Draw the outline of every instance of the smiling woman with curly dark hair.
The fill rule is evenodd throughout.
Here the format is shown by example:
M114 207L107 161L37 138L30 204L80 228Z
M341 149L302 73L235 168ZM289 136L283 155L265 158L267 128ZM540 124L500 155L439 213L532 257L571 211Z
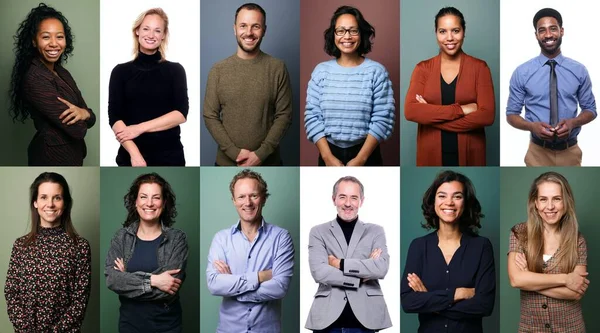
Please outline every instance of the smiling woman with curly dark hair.
M39 7L33 8L19 27L14 38L15 61L12 72L10 89L11 103L9 109L14 121L24 122L31 117L37 131L28 147L28 165L38 165L81 166L87 153L84 138L88 129L95 124L95 115L87 106L72 76L62 65L73 53L74 48L73 43L74 38L67 20L62 13L40 2Z

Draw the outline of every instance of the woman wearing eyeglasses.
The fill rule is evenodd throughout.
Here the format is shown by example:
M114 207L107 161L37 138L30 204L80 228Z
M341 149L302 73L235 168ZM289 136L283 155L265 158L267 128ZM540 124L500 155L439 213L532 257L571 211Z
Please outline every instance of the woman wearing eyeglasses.
M343 6L338 8L332 16L329 28L324 32L326 53L336 58L317 65L313 71L308 85L304 123L308 139L316 145L319 151L319 166L374 166L383 165L379 144L391 136L394 123L394 101L391 81L384 66L364 56L371 51L372 40L375 35L375 30L364 18L359 10L350 6Z
M484 128L493 124L495 115L495 102L492 78L489 67L484 61L465 54L462 48L465 37L466 24L463 14L454 7L441 8L435 18L435 30L440 52L433 58L420 62L413 71L405 101L404 113L407 120L418 123L416 162L417 166L486 166L486 138Z

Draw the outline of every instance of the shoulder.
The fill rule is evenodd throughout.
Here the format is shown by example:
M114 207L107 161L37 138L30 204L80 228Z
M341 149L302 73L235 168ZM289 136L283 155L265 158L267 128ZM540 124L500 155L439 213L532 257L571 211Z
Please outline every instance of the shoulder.
M128 228L122 228L118 229L115 233L113 237L113 241L121 241L126 238L129 237L127 229Z
M186 233L180 229L174 228L173 229L172 227L167 229L166 234L168 237L176 239L182 238L186 238Z
M282 235L289 234L288 230L277 225L265 222L265 225L269 228L269 232L274 235L279 236L277 235Z
M468 54L464 54L465 58L465 64L470 65L468 66L483 68L488 67L487 63L483 60L469 55Z
M334 219L333 221L331 221L323 223L316 225L311 228L310 233L312 235L320 234L331 228L332 223L336 223Z
M16 239L13 244L13 249L20 249L24 247L25 241L27 238L27 234Z
M130 62L122 63L117 65L113 68L111 73L111 77L115 77L127 75L129 73L135 68L133 64L133 61L128 61Z
M562 64L564 67L570 71L580 79L582 79L588 76L589 75L586 66L581 63L573 59L566 57L564 57Z
M434 68L436 63L439 62L439 55L438 55L431 58L421 61L415 66L415 70L430 71Z
M371 233L378 233L376 234L383 233L384 235L385 231L384 228L380 225L372 223L368 223L363 221L358 221L364 223L365 231Z
M587 247L587 244L585 239L582 233L580 232L579 231L577 241L578 247Z
M527 76L535 70L533 69L537 69L539 67L538 61L539 63L538 57L534 57L518 66L517 67L513 72L513 76L516 75L523 76Z
M386 73L387 75L387 70L384 65L383 65L380 63L369 58L365 58L363 65L364 67L369 69L378 72Z
M184 73L185 75L185 70L183 66L179 63L177 62L165 61L159 64L164 67L173 72L180 73Z
M283 67L284 69L285 65L284 61L278 58L272 56L266 53L263 53L263 57L262 61L269 63L272 66Z
M317 64L313 70L313 75L317 74L326 73L330 72L335 71L336 66L335 62L336 60L334 59L330 59L332 60L325 61L318 64Z
M418 252L424 251L424 249L430 241L435 241L437 237L436 235L436 231L432 232L427 234L423 236L418 237L412 240L409 246L409 251L420 251Z
M477 247L484 248L492 247L491 242L488 238L480 235L474 234L466 234L469 238L469 242Z
M527 231L527 226L526 222L522 222L515 225L511 228L511 233L514 234L519 234Z
M212 68L211 66L211 71L216 71L220 70L224 68L228 68L233 64L237 62L236 56L235 54L233 55L228 57L224 59L220 60L213 64Z

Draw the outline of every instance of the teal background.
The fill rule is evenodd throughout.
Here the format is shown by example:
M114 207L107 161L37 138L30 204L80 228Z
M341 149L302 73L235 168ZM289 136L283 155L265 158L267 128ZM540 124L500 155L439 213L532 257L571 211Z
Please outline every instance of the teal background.
M421 223L425 222L422 213L421 207L423 195L431 184L439 172L449 168L427 167L402 167L401 176L401 258L402 274L404 274L404 265L409 245L413 239L423 236L431 232L421 227ZM482 207L482 212L485 216L481 222L482 227L479 234L489 239L493 246L497 281L500 275L499 259L500 247L499 222L500 218L497 191L500 179L499 168L469 167L450 169L463 174L471 180L475 188L477 197ZM483 332L499 332L500 320L499 294L500 284L497 282L496 295L494 310L491 316L483 318ZM417 332L419 324L417 314L407 314L402 311L401 316L401 332Z
M520 315L520 290L511 287L508 277L507 268L507 256L509 244L510 229L516 224L527 221L527 205L529 189L536 177L547 171L557 171L567 178L574 194L577 217L580 229L587 242L588 258L588 270L591 283L585 295L581 301L587 332L600 332L600 320L597 314L597 307L600 296L600 288L597 287L598 281L596 277L600 275L600 267L594 264L599 260L597 255L600 251L600 226L598 222L597 202L598 194L598 184L600 184L600 174L598 168L522 168L506 168L502 167L500 173L501 177L500 196L501 202L500 207L502 212L500 225L501 231L501 277L500 281L501 291L501 310L502 332L517 332Z
M416 166L416 145L417 123L408 121L404 118L404 104L412 73L415 67L419 62L433 57L439 53L435 32L434 17L442 7L453 6L462 12L466 22L465 36L463 50L468 54L485 61L490 68L494 84L496 115L495 123L486 129L486 149L487 165L494 166L499 166L499 124L503 113L499 111L500 85L500 13L499 0L486 1L472 0L457 0L450 3L442 0L431 0L427 1L400 1L400 38L401 42L400 55L400 100L398 104L401 111L401 166Z
M100 175L102 183L100 198L101 198L101 207L100 248L101 254L96 275L101 282L100 296L102 325L101 332L112 333L117 331L119 314L119 304L118 296L106 287L104 272L104 265L112 237L121 227L127 215L123 198L136 177L146 173L155 172L162 176L171 186L176 196L176 206L178 214L173 227L184 231L187 236L189 251L186 274L186 279L179 292L181 304L183 311L183 333L199 333L198 313L199 295L199 269L198 265L199 241L199 213L198 209L199 197L199 168L173 168L101 168Z
M201 286L200 292L201 304L200 320L201 324L201 332L215 332L219 318L219 310L222 298L211 295L207 287L205 274L209 249L214 235L220 230L229 228L238 222L239 217L232 201L232 196L229 190L229 185L232 179L242 168L229 167L225 168L207 167L202 167L200 174L201 189L200 222L201 248L200 252ZM300 183L299 168L285 167L272 168L264 167L252 168L261 174L268 186L268 191L271 195L267 200L262 212L266 221L288 230L294 243L295 257L294 275L286 295L282 303L282 332L296 332L300 326L299 310L299 277L300 253L299 249L300 239L299 221L300 217L299 203Z
M92 257L92 285L91 292L82 329L86 333L99 333L100 320L99 311L100 300L99 295L99 280L96 276L95 269L101 259L99 252L99 237L98 233L99 225L99 170L95 168L43 168L31 167L27 168L3 167L0 171L0 182L5 190L0 192L0 208L3 213L4 224L0 233L0 280L2 293L3 292L13 244L16 239L30 232L30 223L29 188L38 175L47 171L56 172L64 176L70 188L73 201L73 206L71 215L74 226L79 235L89 241ZM8 318L5 298L3 295L0 299L0 332L13 332L13 327Z
M99 0L53 0L45 3L61 12L68 20L74 35L74 50L72 55L64 66L71 73L87 104L96 114L96 124L88 131L85 139L87 146L87 156L84 161L84 166L99 166L99 125L102 120L99 113L100 97L99 81L100 55L100 43ZM17 1L3 0L0 4L0 41L3 46L0 50L0 107L2 111L0 117L0 165L27 166L27 148L35 132L33 123L29 118L23 125L19 122L13 123L12 118L7 111L10 104L9 93L10 79L15 58L13 50L13 38L19 25L26 17L32 8L37 7L41 0L21 0Z

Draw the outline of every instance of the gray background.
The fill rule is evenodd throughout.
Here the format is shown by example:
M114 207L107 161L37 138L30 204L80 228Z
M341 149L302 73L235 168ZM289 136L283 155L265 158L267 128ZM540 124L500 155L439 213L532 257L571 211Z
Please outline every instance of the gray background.
M284 165L298 166L299 162L300 112L299 103L300 99L299 90L300 75L299 71L300 25L300 11L299 0L265 0L260 2L260 6L265 10L267 29L261 45L261 50L270 55L284 61L289 73L293 95L293 115L292 122L280 144L281 155ZM201 109L202 111L208 73L214 64L234 54L238 48L233 29L235 12L238 7L248 1L201 1ZM201 119L201 166L214 165L217 149L217 145Z
M426 2L414 1L400 1L401 16L400 81L401 92L399 105L401 112L401 166L416 166L416 145L417 123L408 121L404 118L404 106L406 94L410 83L410 78L415 67L419 62L433 57L439 53L435 32L434 19L439 9L448 6L453 6L463 13L466 23L466 32L463 46L463 50L470 55L485 61L490 68L494 85L496 116L494 124L486 128L487 152L486 150L487 165L494 166L499 166L499 127L500 119L499 100L500 94L499 90L500 80L499 70L500 64L500 28L499 1L457 0L452 3L441 0L431 0Z

